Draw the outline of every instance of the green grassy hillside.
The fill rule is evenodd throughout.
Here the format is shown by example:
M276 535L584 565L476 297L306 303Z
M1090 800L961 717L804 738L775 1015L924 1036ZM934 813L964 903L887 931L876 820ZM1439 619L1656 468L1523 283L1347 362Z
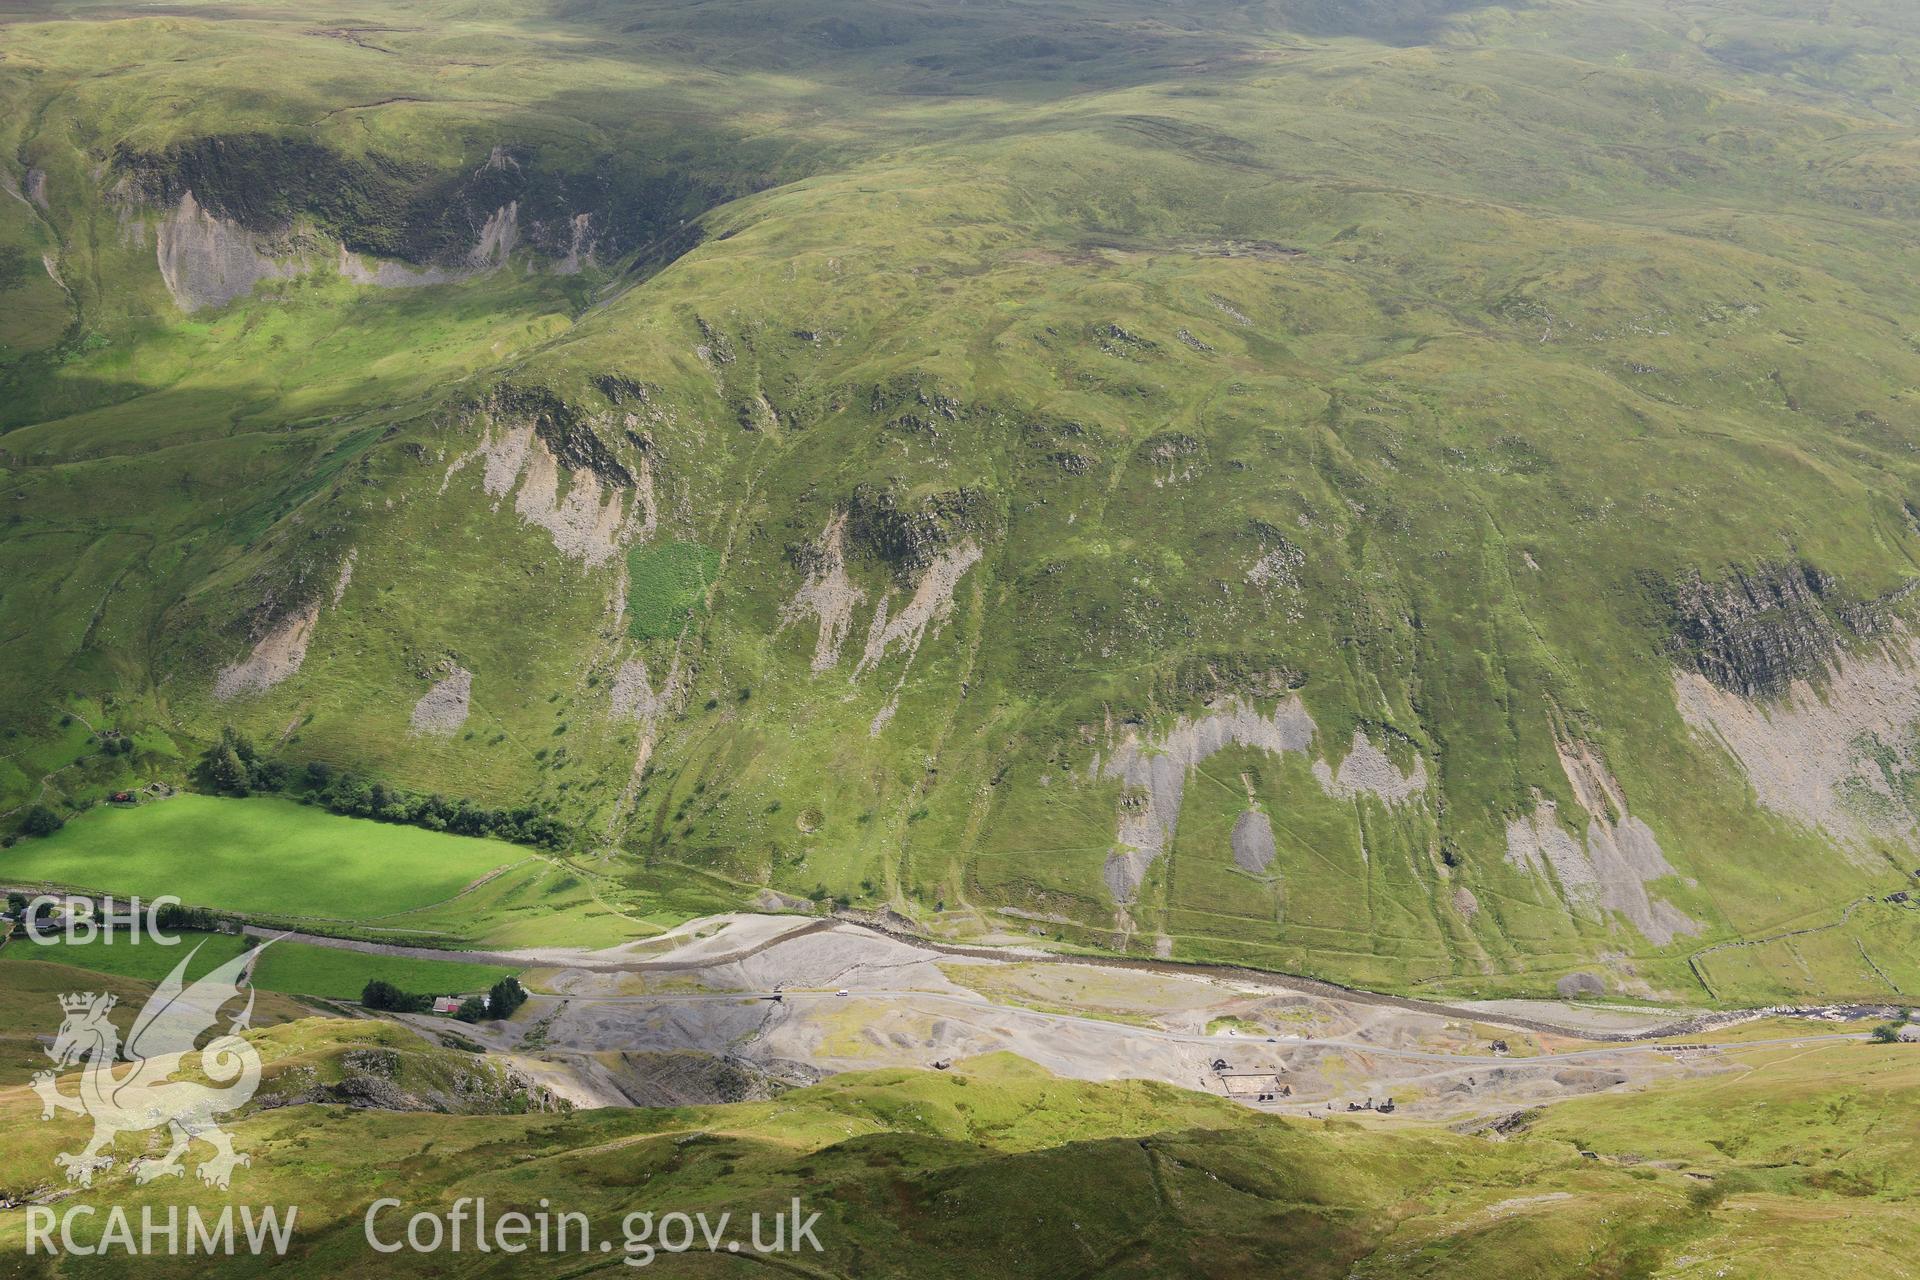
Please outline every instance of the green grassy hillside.
M1916 977L1908 916L1839 924L1848 905L1913 883L1920 799L1910 595L1920 545L1914 416L1915 18L1902 5L1846 0L1817 15L1771 0L1195 4L661 3L339 8L317 17L221 3L147 15L61 2L18 10L0 29L6 146L0 447L0 712L6 821L186 768L228 723L289 764L318 760L429 794L550 809L617 895L747 902L763 889L891 906L931 929L1240 961L1395 989L1542 993L1577 972L1621 993L1675 997L1893 996Z
M766 1104L511 1115L528 1100L463 1053L427 1047L396 1028L308 1019L254 1034L267 1062L262 1105L233 1123L236 1146L254 1156L230 1194L249 1204L298 1205L297 1229L275 1275L333 1274L372 1257L362 1234L367 1207L383 1195L402 1199L408 1212L448 1213L461 1197L485 1197L491 1215L546 1204L585 1214L617 1251L530 1254L510 1260L514 1274L624 1274L622 1219L628 1212L729 1214L743 1238L748 1214L784 1211L795 1193L815 1212L820 1251L768 1258L661 1254L651 1264L671 1274L746 1274L779 1263L819 1275L1485 1276L1830 1275L1837 1256L1858 1276L1901 1276L1912 1231L1913 1053L1900 1047L1746 1050L1739 1070L1643 1095L1596 1096L1474 1137L1408 1125L1276 1118L1154 1083L1067 1083L1007 1056L969 1060L952 1071L849 1074ZM7 1193L38 1203L56 1153L83 1137L83 1122L34 1123L38 1101L20 1089L0 1096L12 1135L0 1171ZM186 1178L140 1186L118 1168L93 1190L138 1219L142 1206L197 1205L206 1214L230 1199ZM378 1258L383 1274L503 1274L507 1260L463 1252ZM255 1258L143 1259L140 1274L259 1275ZM21 1213L0 1215L12 1275L55 1275L53 1259L25 1256ZM58 1275L123 1274L125 1259L66 1257Z

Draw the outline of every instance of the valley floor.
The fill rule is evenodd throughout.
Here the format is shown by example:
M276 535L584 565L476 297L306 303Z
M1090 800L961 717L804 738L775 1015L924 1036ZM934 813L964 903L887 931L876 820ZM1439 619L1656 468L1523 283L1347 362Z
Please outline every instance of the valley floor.
M260 970L322 971L321 985L279 984L296 994L351 1000L316 957L338 956L356 981L381 975L401 985L485 983L515 971L533 994L511 1019L471 1027L431 1015L396 1015L434 1044L477 1041L556 1095L583 1107L714 1103L766 1095L836 1073L884 1068L945 1068L958 1059L1009 1051L1064 1077L1093 1081L1148 1079L1229 1098L1273 1113L1304 1115L1386 1103L1405 1117L1461 1122L1567 1098L1729 1069L1727 1050L1864 1040L1863 1020L1893 1016L1889 1007L1847 1006L1793 1010L1797 1017L1562 1001L1490 1001L1451 1005L1335 988L1309 979L1145 961L1065 956L1033 948L954 947L913 940L858 920L732 913L698 919L653 939L598 949L558 947L457 951L247 926L244 932L262 947ZM56 958L91 967L124 953L100 949L61 947Z

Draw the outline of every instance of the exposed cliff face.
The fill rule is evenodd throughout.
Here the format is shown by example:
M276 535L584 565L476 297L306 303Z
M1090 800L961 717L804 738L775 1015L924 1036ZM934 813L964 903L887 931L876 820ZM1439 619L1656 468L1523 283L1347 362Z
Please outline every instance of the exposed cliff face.
M306 660L308 649L324 613L339 608L347 594L358 557L358 548L348 547L334 562L329 552L293 561L290 575L261 574L248 586L256 601L233 625L233 630L243 632L249 651L216 670L212 691L215 699L222 702L263 694L297 674Z
M356 253L341 243L328 249L311 233L309 224L284 224L255 230L204 206L194 192L186 189L164 213L157 225L155 260L174 304L189 312L223 305L250 294L261 281L302 277L328 259L340 276L350 282L384 288L402 288L453 283L502 267L516 240L510 220L500 229L489 223L465 266L421 266ZM123 233L130 242L143 242L148 221L143 205L126 202L127 188L120 190Z
M119 206L122 239L139 238L158 220L158 263L174 302L187 312L223 305L247 294L262 280L302 275L327 262L353 283L394 288L450 283L503 268L511 258L530 254L561 275L614 266L639 250L634 269L657 269L700 242L696 216L726 196L722 189L645 158L610 155L582 161L578 169L552 170L510 147L498 146L477 168L442 171L376 154L350 155L304 139L264 134L232 134L189 139L152 152L121 145L104 176L109 199Z
M317 601L287 615L256 641L246 657L219 670L214 683L214 696L221 701L264 692L296 673L304 662L308 646L319 618L320 607Z
M1708 585L1696 574L1667 592L1674 611L1675 700L1684 720L1701 738L1719 745L1738 762L1761 806L1824 834L1857 853L1877 839L1920 848L1920 805L1914 788L1920 760L1920 680L1914 675L1920 646L1900 620L1898 606L1910 588L1871 600L1849 600L1833 577L1811 566L1773 566Z
M1830 673L1818 682L1795 680L1777 697L1760 701L1723 689L1693 671L1675 672L1675 698L1684 720L1706 740L1718 744L1739 764L1761 806L1827 835L1856 853L1876 839L1920 849L1920 640L1902 631L1883 645L1837 658Z
M417 267L401 262L369 257L354 253L341 244L337 252L336 269L343 278L354 283L384 288L405 288L449 283L470 277L471 272L436 266Z
M848 532L855 546L889 565L902 578L922 571L971 533L985 533L986 500L980 492L964 487L903 502L890 490L863 485L855 489L848 512Z
M1883 632L1891 616L1892 600L1848 601L1833 576L1810 565L1765 565L1751 572L1740 570L1719 583L1707 583L1697 571L1663 589L1673 624L1672 646L1676 659L1720 688L1750 698L1783 694L1795 680L1805 680L1829 670L1844 640Z
M632 470L622 463L592 425L549 392L534 392L491 397L469 408L462 418L480 424L480 445L450 462L441 490L472 461L480 461L482 490L499 504L518 485L513 511L526 523L547 530L560 552L591 565L603 564L628 543L651 532L656 519L648 458L641 456Z
M844 561L844 536L847 519L844 514L833 515L819 539L796 550L794 559L808 577L782 612L781 628L811 617L817 619L818 627L812 670L818 674L836 665L842 645L851 627L854 611L866 595L849 580Z
M496 266L518 245L525 244L569 272L590 261L609 261L672 236L688 218L715 203L724 193L683 173L628 155L602 156L567 170L552 169L511 147L495 146L486 161L471 169L437 170L379 155L348 155L307 139L248 133L193 138L153 152L121 147L112 162L121 196L147 206L172 208L189 192L214 218L260 236L305 220L340 241L348 251L423 266L466 268Z
M306 275L329 256L314 239L289 225L258 232L204 207L189 189L157 224L156 260L170 296L184 312L222 306L252 292L261 281ZM332 266L346 281L383 288L402 288L451 283L479 275L503 265L513 243L511 225L503 234L484 239L474 251L471 265L462 267L420 266L357 254L341 243L332 249ZM130 227L143 229L146 224L137 208L122 206Z
M571 470L591 470L604 484L616 488L632 488L635 484L634 472L616 454L620 439L611 422L597 423L593 417L546 387L501 383L469 407L469 411L527 426L560 464Z
M1336 799L1351 799L1363 793L1372 795L1389 805L1408 803L1427 789L1427 777L1424 758L1416 755L1410 770L1403 773L1383 750L1373 744L1363 731L1356 728L1348 753L1336 770L1324 760L1315 760L1312 771L1323 791Z
M910 664L930 626L938 625L953 614L955 590L961 577L983 557L980 547L970 540L935 557L915 583L913 593L898 611L890 616L891 592L879 601L870 625L865 647L854 671L854 679L879 665L891 648L903 651Z
M251 292L261 280L297 276L307 268L298 248L284 232L279 237L259 234L211 213L201 205L188 189L158 226L156 257L161 275L176 304L187 311L220 306Z
M362 1109L450 1114L503 1114L522 1111L545 1095L519 1073L495 1060L477 1058L444 1049L402 1044L395 1035L378 1031L368 1045L338 1051L330 1050L270 1064L251 1106L256 1112L319 1103Z

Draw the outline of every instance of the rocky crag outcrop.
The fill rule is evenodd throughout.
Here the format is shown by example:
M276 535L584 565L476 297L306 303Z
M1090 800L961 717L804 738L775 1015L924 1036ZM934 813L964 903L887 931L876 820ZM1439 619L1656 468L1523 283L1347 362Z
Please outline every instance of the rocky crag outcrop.
M1827 672L1846 640L1882 634L1890 624L1897 597L1851 602L1831 575L1808 564L1774 564L1736 572L1718 583L1708 583L1697 570L1661 590L1672 617L1670 647L1677 661L1724 690L1749 698L1780 695L1794 682Z
M264 133L234 133L190 138L153 151L122 146L110 161L119 196L153 207L173 207L189 190L212 215L258 235L308 219L354 252L420 265L460 266L522 243L574 271L590 260L608 263L677 229L689 214L710 206L721 193L687 174L648 165L642 158L614 155L594 157L571 169L552 168L531 152L505 143L493 146L485 159L469 168L432 169L378 155L352 155L308 139Z
M288 227L269 233L257 233L214 215L200 205L192 191L188 189L158 225L156 258L164 283L175 302L185 312L220 306L250 293L263 280L293 278L309 269L306 248Z
M1912 587L1866 600L1851 599L1832 575L1803 564L1766 566L1711 585L1694 573L1665 594L1673 611L1674 697L1682 717L1695 733L1733 757L1762 807L1830 837L1857 858L1877 839L1920 849L1920 646L1898 608Z
M299 1062L271 1067L251 1107L263 1111L310 1104L343 1105L354 1109L447 1114L510 1114L544 1106L544 1090L494 1058L473 1058L465 1067L449 1067L445 1050L402 1050L375 1046L347 1050L314 1062Z
M889 489L864 484L855 488L847 511L847 534L855 549L883 562L902 580L919 573L971 535L984 536L988 531L988 501L980 491L964 487L904 500Z
M480 444L450 461L442 483L442 492L469 463L479 463L483 490L498 504L514 493L514 511L526 523L546 529L561 553L592 566L603 564L626 546L650 536L659 518L654 495L654 445L646 430L644 398L629 407L593 413L546 387L503 382L462 406L456 416L463 428L479 430Z
M218 702L264 693L299 672L325 607L339 608L351 582L357 550L349 547L333 567L323 555L295 562L290 581L270 583L259 579L253 585L260 601L237 622L250 646L246 654L221 667L215 674L212 692Z
M682 173L658 170L632 158L602 157L577 171L552 171L513 147L496 144L485 161L470 169L432 170L378 156L349 155L305 139L248 133L190 138L150 152L122 146L109 162L109 194L135 226L158 218L158 262L171 296L184 311L221 306L249 293L262 280L303 275L326 263L354 282L390 288L442 284L499 269L523 249L562 275L612 265L638 250L652 267L698 242L684 231L690 218L722 197L721 191Z
M1673 677L1676 703L1685 722L1702 740L1717 745L1739 766L1761 807L1830 838L1857 860L1878 840L1920 850L1920 641L1901 627L1883 643L1859 654L1841 654L1821 680L1795 679L1774 698L1753 698L1722 688L1695 671L1678 670Z

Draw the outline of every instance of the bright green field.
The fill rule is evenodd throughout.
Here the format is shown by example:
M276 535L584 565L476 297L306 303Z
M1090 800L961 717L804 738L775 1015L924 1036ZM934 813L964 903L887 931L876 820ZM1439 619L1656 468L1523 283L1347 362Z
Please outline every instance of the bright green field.
M411 993L462 994L485 990L501 978L518 972L515 968L450 961L424 960L373 955L297 942L270 943L256 970L256 983L262 990L343 1000L357 1000L368 981L379 978Z
M524 852L502 843L344 817L276 798L223 799L184 794L163 802L130 809L99 807L81 816L50 838L24 841L0 857L0 880L49 882L148 898L171 894L190 904L243 912L362 921L441 902L496 868L522 860Z
M270 942L255 968L254 985L263 991L345 1000L356 1000L368 981L379 978L410 992L438 994L480 992L516 969L498 966L381 956L291 941ZM189 935L177 946L117 943L35 945L19 939L0 950L0 964L58 963L110 975L157 983L197 946L188 977L197 978L240 952L243 940L233 935Z
M197 979L242 951L243 940L237 935L187 934L177 945L167 946L148 941L132 943L118 937L114 943L33 943L21 935L0 949L0 961L14 964L53 963L146 982L157 982L165 978L180 961L192 952L194 957L188 969L189 980Z

